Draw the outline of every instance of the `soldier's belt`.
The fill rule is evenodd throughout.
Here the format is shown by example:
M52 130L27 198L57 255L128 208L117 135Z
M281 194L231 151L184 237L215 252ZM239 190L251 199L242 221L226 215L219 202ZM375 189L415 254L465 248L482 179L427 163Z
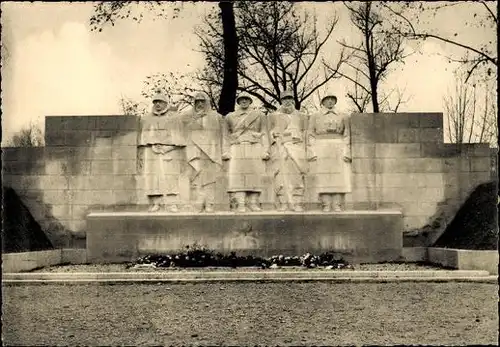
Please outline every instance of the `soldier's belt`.
M290 137L284 136L282 139L282 143L288 143L292 142L293 143L299 143L304 141L300 138L289 136Z
M231 141L230 144L233 145L247 143L253 144L258 143L261 141L253 140L233 140L235 141Z
M344 139L344 136L341 134L334 133L331 133L327 134L316 134L313 136L317 139Z

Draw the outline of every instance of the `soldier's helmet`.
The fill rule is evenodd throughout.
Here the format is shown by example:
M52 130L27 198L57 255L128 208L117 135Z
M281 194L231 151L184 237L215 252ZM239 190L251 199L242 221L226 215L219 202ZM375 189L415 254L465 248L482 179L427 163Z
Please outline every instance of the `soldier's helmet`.
M208 95L206 93L202 92L197 92L194 96L193 100L195 101L198 100L209 101Z
M281 97L281 101L282 100L289 98L294 99L294 95L292 91L288 90L286 90L282 93Z
M153 96L152 101L164 101L165 103L169 103L169 101L166 95L162 93L160 92L162 91L157 91L155 95Z
M335 103L337 103L337 98L334 94L328 93L330 94L326 94L321 100L321 104L323 104L326 99L331 98L335 100Z
M251 97L248 93L241 93L236 99L236 101L239 105L240 100L245 99L251 100L250 101L251 104L253 101Z

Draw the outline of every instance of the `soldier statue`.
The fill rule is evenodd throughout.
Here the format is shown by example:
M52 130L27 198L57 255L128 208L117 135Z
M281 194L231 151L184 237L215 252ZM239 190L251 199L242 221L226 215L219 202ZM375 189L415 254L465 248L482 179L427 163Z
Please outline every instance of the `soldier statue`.
M223 160L229 160L228 179L228 191L233 197L236 203L238 212L246 212L246 203L248 200L248 208L252 211L261 211L260 202L260 195L263 189L263 178L265 174L265 164L263 160L269 160L269 142L265 115L257 109L249 108L252 103L252 98L246 94L240 94L236 100L238 106L237 110L228 114L225 118L224 139L224 147Z
M311 172L314 176L315 180L315 190L322 205L323 212L330 212L333 204L333 210L337 212L342 210L345 202L345 194L351 192L350 175L351 150L350 139L350 123L348 117L335 111L335 106L337 102L337 96L328 93L321 101L321 111L311 116L308 125L308 137L309 159L315 161L311 166Z
M195 195L196 204L200 211L210 212L214 212L215 196L215 187L216 179L222 168L222 116L212 109L210 103L208 96L203 92L199 92L194 97L194 103L193 107L182 115L183 122L187 135L186 158L190 173L189 177L192 191Z
M269 116L271 144L271 161L274 177L274 187L278 211L284 211L288 208L296 212L300 212L304 211L303 204L305 185L305 176L308 170L308 164L306 154L305 132L307 120L306 115L295 109L294 98L293 93L289 91L284 91L281 97L281 107Z
M153 106L151 114L141 117L138 147L143 151L144 157L145 190L150 204L149 212L154 212L159 211L164 203L168 212L178 212L179 196L179 180L184 160L184 149L186 145L186 140L183 134L182 127L182 123L178 113L174 107L170 106L166 96L158 92L153 98Z

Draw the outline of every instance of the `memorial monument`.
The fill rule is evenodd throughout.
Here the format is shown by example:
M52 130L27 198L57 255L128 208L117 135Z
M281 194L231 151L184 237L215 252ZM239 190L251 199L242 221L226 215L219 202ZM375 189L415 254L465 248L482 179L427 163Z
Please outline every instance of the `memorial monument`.
M267 116L253 104L253 99L247 94L238 94L236 109L224 117L212 109L208 96L204 93L196 93L188 110L179 112L168 104L168 98L160 93L154 96L152 113L139 120L137 149L141 154L140 169L135 178L144 180L144 191L149 203L148 211L98 212L88 214L87 250L90 261L111 261L132 260L138 256L153 253L172 253L188 245L197 244L222 252L235 251L242 255L269 256L274 254L295 255L311 252L338 251L347 261L387 261L399 259L402 248L402 215L400 211L349 211L345 209L345 195L351 192L351 136L349 116L335 111L336 96L328 94L321 101L321 111L308 115L295 108L294 93L286 90L281 93L281 105ZM236 200L236 208L231 210L232 199ZM305 196L314 199L306 204Z

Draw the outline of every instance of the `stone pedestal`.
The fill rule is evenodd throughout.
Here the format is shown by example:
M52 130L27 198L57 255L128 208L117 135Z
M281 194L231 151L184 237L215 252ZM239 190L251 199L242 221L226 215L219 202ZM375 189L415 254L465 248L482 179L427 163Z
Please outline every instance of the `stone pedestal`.
M399 211L352 211L337 213L306 212L302 213L285 213L269 212L238 214L230 212L219 212L212 214L203 214L183 213L179 214L134 212L92 212L87 217L87 251L88 261L94 263L103 263L131 261L142 255L151 254L171 254L184 249L188 245L197 244L222 253L234 251L239 255L269 256L281 254L286 255L301 255L308 252L318 255L327 251L339 252L350 263L371 263L398 260L402 253L403 214Z

